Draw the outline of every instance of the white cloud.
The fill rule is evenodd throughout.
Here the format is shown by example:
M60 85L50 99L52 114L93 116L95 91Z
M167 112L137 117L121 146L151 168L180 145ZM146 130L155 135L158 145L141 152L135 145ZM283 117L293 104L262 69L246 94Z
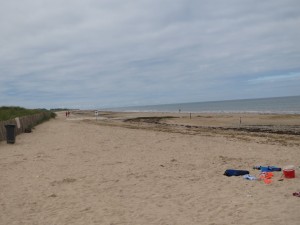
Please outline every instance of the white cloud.
M271 75L267 76L263 76L252 79L247 82L251 83L256 84L262 83L277 82L281 82L290 81L295 82L300 81L300 73L289 73L289 74Z

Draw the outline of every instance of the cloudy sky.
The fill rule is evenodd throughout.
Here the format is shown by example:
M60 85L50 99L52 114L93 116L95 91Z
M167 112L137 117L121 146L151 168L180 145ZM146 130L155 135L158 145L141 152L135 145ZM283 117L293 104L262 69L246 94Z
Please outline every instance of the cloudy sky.
M85 108L104 108L108 107L189 102L300 95L300 0L294 0L158 0L4 0L0 0L0 105L16 105L31 108L43 107L48 108L62 107Z

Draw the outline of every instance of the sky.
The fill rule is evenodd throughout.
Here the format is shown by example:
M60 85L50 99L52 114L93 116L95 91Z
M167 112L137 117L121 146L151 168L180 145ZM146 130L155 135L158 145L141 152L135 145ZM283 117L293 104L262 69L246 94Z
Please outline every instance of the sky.
M287 96L300 95L300 0L294 0L158 0L8 0L0 0L0 105L11 105L29 108L64 108L97 109L114 107L239 99Z

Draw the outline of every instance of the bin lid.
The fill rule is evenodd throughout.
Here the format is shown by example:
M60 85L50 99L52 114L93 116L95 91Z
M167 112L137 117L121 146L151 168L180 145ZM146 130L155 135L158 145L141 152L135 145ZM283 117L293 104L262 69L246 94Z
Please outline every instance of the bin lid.
M12 124L9 124L5 125L5 127L15 127L17 125Z

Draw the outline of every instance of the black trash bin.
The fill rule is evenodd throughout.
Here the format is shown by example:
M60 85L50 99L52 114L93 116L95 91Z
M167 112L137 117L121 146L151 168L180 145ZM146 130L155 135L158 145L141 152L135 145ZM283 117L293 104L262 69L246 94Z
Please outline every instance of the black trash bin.
M14 144L15 142L15 125L8 124L10 125L5 125L6 131L6 133L7 143Z

